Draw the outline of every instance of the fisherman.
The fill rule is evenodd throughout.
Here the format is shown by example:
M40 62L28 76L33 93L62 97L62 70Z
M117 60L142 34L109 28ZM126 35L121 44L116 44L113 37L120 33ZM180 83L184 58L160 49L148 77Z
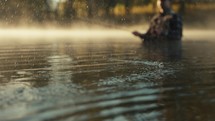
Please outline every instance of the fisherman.
M157 0L157 5L159 10L159 14L154 17L153 18L150 24L150 26L147 32L143 34L138 32L139 31L134 31L133 33L134 35L139 37L144 40L161 40L165 39L170 40L181 40L182 36L182 22L181 18L178 14L174 13L172 9L171 8L171 4L172 0Z

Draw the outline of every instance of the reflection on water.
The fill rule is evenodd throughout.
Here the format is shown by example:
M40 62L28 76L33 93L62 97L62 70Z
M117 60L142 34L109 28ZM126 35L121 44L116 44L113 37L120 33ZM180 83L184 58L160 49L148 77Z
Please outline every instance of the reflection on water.
M14 41L4 44L0 44L0 120L12 120L29 121L33 120L80 121L156 121L209 121L214 119L215 87L214 78L215 80L215 64L214 49L215 43L211 42L204 42L199 41L195 42L189 41L180 42L180 41L144 43L130 39L125 39L118 41L104 39L101 41L95 41L91 39L83 41L68 39L62 39L50 41L45 41L43 40L32 43L14 43Z
M152 53L155 57L164 58L168 59L169 61L174 60L178 60L178 62L181 58L182 54L182 41L178 41L177 40L173 41L164 41L160 42L158 41L159 42L153 41L145 42L143 43L144 49L143 47L144 51L148 52L147 56L148 55L152 55Z

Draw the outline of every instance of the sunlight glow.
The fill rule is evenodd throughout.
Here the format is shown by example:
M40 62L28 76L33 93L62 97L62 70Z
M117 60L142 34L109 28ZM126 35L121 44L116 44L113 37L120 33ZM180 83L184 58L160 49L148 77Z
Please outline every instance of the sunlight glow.
M111 29L28 29L24 28L20 29L12 28L14 29L0 29L0 37L2 42L2 38L5 39L19 39L17 38L24 39L32 39L47 38L51 38L49 39L56 38L68 38L87 39L91 39L112 38L134 38L132 34L128 31L124 31Z
M132 35L131 31L127 30L114 29L92 28L85 28L77 29L79 28L65 29L49 29L29 28L0 28L0 41L3 42L7 39L13 39L17 40L24 39L32 40L41 39L64 39L81 40L79 39L86 40L90 40L90 39L102 41L104 39L109 39L113 41L119 41L130 40L134 41L136 40L140 41L140 39ZM184 29L183 41L192 40L198 41L199 40L210 40L214 41L215 36L214 35L215 31L213 30L195 30L189 29L185 30Z

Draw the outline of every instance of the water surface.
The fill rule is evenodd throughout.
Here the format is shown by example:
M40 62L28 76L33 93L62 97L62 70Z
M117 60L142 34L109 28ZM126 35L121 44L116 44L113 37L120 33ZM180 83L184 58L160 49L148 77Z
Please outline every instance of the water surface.
M139 40L124 37L115 39L106 37L102 39L96 40L92 38L84 39L58 38L49 40L41 38L33 41L26 38L24 42L17 40L8 40L0 44L0 120L5 121L9 120L28 121L43 121L48 120L55 121L211 121L215 119L215 57L215 43L211 41L200 40L196 41L192 41L186 40L182 42L143 43Z

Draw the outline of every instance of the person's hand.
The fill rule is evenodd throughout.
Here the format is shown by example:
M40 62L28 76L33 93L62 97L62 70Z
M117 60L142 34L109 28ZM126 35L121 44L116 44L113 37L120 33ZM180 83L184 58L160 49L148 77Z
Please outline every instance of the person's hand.
M140 37L141 39L145 39L146 35L147 34L142 34L136 31L132 32L134 35Z
M136 31L132 32L133 35L140 37L141 35L142 34Z

